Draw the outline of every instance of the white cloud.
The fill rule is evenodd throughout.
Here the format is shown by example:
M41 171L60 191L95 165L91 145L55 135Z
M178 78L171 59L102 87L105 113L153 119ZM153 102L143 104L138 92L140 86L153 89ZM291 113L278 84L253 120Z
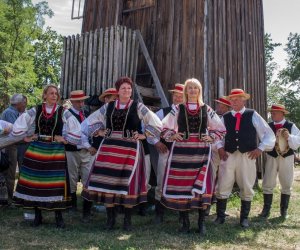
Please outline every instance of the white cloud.
M77 19L71 20L72 4L73 0L47 0L49 7L53 10L54 14L55 15L51 18L46 18L46 26L50 26L53 30L55 30L60 34L64 36L75 35L82 32L81 31L82 23L82 19ZM41 0L32 0L32 3L35 4L39 2L41 2Z

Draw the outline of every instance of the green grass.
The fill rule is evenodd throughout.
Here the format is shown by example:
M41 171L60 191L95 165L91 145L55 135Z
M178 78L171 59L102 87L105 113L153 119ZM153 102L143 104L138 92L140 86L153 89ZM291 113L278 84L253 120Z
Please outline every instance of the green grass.
M43 212L44 224L37 228L30 227L29 222L23 219L23 210L15 208L0 208L0 249L187 249L300 249L300 170L298 166L296 172L293 193L290 204L289 211L290 217L284 222L279 217L279 201L280 193L277 189L275 194L270 218L265 220L258 217L262 207L262 192L257 189L250 215L251 228L243 231L239 225L240 200L235 193L229 201L227 211L230 215L226 220L225 224L216 226L212 223L215 218L215 205L212 209L211 215L207 219L207 236L202 238L196 233L197 221L197 212L191 213L191 234L181 234L177 232L179 226L177 213L168 210L163 225L156 225L152 224L153 213L145 217L133 215L133 231L129 233L124 232L122 228L123 214L117 216L117 229L109 232L102 229L105 223L105 213L95 213L92 223L83 224L80 220L81 213L63 213L67 227L63 230L55 229L54 214L49 212Z

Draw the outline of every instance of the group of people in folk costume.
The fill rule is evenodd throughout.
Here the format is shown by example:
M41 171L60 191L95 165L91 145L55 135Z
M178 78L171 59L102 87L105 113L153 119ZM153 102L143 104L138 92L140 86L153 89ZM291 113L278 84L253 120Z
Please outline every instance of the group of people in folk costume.
M206 229L204 222L215 194L217 215L215 224L221 224L225 222L226 205L235 181L240 189L241 206L240 225L244 228L249 227L248 217L254 192L253 188L256 178L256 159L266 150L267 156L263 181L264 204L261 216L266 218L270 215L273 193L278 173L281 186L281 216L286 218L294 171L294 152L300 145L300 131L293 123L284 119L288 112L283 105L274 105L269 109L273 122L268 124L255 110L246 108L245 104L250 95L241 89L233 89L229 94L216 100L216 112L202 100L202 85L196 78L188 79L184 84L175 84L175 88L171 90L173 105L160 110L155 114L142 103L132 100L133 82L129 77L122 77L115 82L115 89L108 89L99 98L106 103L90 115L83 110L84 102L88 97L81 89L70 92L71 105L66 108L58 104L60 100L59 91L55 85L47 85L43 92L43 104L29 110L18 117L14 123L11 134L16 135L27 133L33 125L35 130L33 135L29 135L23 140L30 144L25 154L14 196L14 204L29 208L34 208L35 218L32 225L36 227L43 223L42 210L54 210L57 228L65 228L62 211L69 207L76 209L77 203L76 191L79 171L83 185L82 195L83 201L83 222L89 221L93 202L104 204L107 214L106 229L111 230L115 227L117 210L117 206L124 207L124 220L123 229L129 231L132 227L131 219L133 206L147 202L151 162L157 179L157 186L155 190L156 223L162 223L165 207L179 212L181 226L179 232L190 232L189 211L198 209L198 227L200 235L205 235ZM281 133L290 148L282 154L275 147L275 135ZM12 128L4 123L0 123L1 132L9 132Z

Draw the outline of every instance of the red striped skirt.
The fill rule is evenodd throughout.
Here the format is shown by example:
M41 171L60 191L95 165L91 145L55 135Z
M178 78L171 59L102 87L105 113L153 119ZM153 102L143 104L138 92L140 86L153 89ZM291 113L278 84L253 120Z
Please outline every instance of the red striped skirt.
M82 195L83 198L89 200L107 204L108 205L115 205L134 206L147 201L147 192L144 165L144 153L141 143L131 139L122 138L122 132L112 132L111 136L103 140L98 150L97 156L92 168L91 169L88 180L83 190Z
M168 208L176 210L185 210L205 208L206 206L211 204L211 200L213 191L213 173L209 163L210 153L210 145L199 139L198 134L191 134L189 140L174 142L168 160L164 179L163 194L161 199L161 203Z

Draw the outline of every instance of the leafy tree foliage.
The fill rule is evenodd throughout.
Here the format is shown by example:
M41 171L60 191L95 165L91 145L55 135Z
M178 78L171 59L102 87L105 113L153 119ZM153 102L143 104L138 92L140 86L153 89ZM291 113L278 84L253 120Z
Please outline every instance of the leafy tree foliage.
M268 85L271 83L274 76L274 73L278 66L276 62L274 62L274 58L273 56L274 50L278 47L282 45L281 43L274 43L271 37L271 34L266 33L264 37L265 51L266 70L266 74L267 84Z
M276 46L280 46L277 44L272 42L271 36L268 33L265 37L265 54L267 70L267 74L268 92L267 90L268 98L268 103L269 107L272 103L280 103L285 105L286 109L290 111L289 117L288 117L291 121L295 122L298 127L300 127L300 87L300 35L296 33L290 33L285 46L285 50L287 53L287 66L282 70L279 73L276 80L272 81L273 75L276 68L276 63L273 62L273 58L272 54Z
M42 85L50 83L58 83L60 78L60 72L61 68L60 59L62 52L63 40L63 36L59 35L48 26L45 31L38 38L34 45L35 54L34 63L34 70L36 74L37 78L37 83L40 88Z
M279 77L284 84L289 87L293 87L296 90L300 91L300 34L296 33L290 33L288 39L288 41L286 45L285 50L286 51L288 56L287 63L287 67L280 72Z
M54 59L59 57L56 47L53 43L58 43L57 47L61 46L57 34L50 29L42 30L45 23L44 18L46 16L53 17L53 11L49 9L47 1L41 2L35 5L32 4L31 0L1 0L0 3L0 110L6 107L10 96L15 93L22 93L28 96L30 105L36 104L40 96L37 99L37 94L41 93L43 79L50 79L54 83L58 83L59 73L55 64L60 64L59 59ZM53 57L45 54L54 52ZM41 52L43 48L48 48L48 50ZM41 65L42 60L44 63Z

